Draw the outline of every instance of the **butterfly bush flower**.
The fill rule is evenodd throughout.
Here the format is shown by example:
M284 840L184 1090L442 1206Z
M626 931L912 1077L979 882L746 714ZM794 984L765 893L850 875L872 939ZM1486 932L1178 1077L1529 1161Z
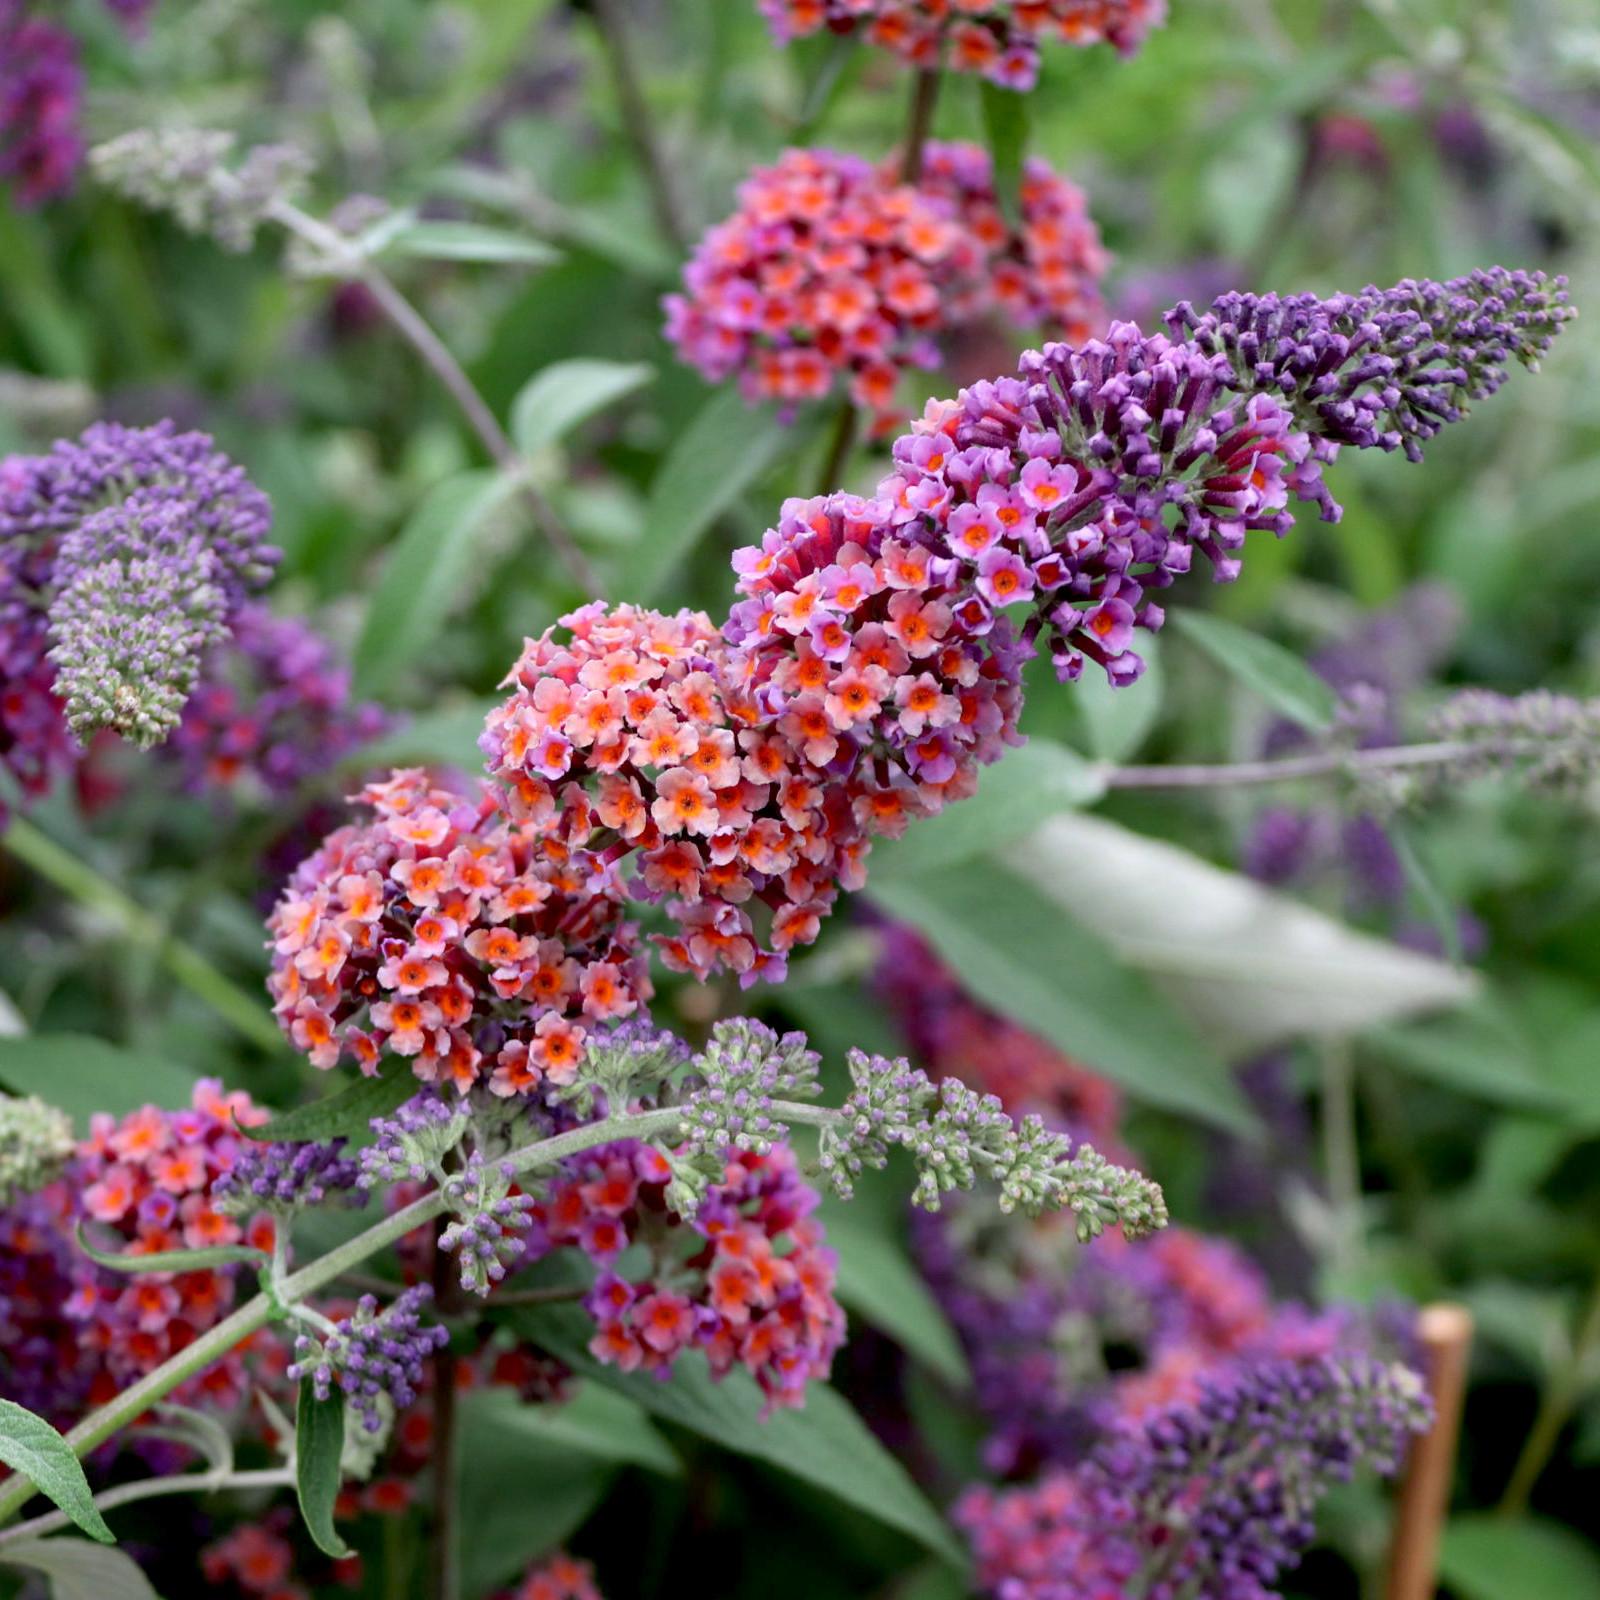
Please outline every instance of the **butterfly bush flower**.
M1135 53L1148 34L1166 19L1166 0L760 0L760 7L780 45L825 29L840 35L863 29L869 39L925 71L944 65L961 72L975 73L1005 89L1030 90L1037 83L1041 45L1053 42L1082 47L1107 42L1125 56Z
M237 1154L232 1167L218 1178L211 1189L213 1205L224 1215L252 1215L260 1211L284 1216L308 1207L327 1205L336 1196L344 1200L360 1202L355 1192L361 1174L356 1159L346 1151L346 1141L341 1138L324 1143L246 1142Z
M54 1180L75 1147L70 1121L64 1113L35 1097L15 1097L0 1095L0 1207L8 1205L17 1197L33 1193Z
M292 1542L284 1533L281 1518L273 1516L236 1527L224 1536L202 1547L199 1553L200 1569L207 1583L214 1588L230 1582L247 1596L270 1600L310 1600L310 1591L296 1579L296 1555Z
M80 741L105 727L145 745L159 742L176 725L207 649L223 640L241 606L268 578L279 554L266 541L272 515L266 497L202 433L179 434L169 422L139 430L102 422L43 456L0 459L0 654L31 682L48 660L69 727ZM48 769L48 758L23 746L23 771ZM42 713L37 705L16 712L24 718ZM8 734L16 741L17 726L8 712Z
M415 1401L427 1359L450 1338L445 1327L422 1323L422 1310L432 1297L428 1285L415 1285L380 1309L375 1297L364 1294L353 1313L334 1324L331 1330L299 1333L295 1341L296 1359L286 1371L291 1379L311 1382L318 1400L327 1400L337 1386L368 1433L382 1432L397 1410Z
M289 796L389 728L392 720L377 704L352 700L349 674L326 639L298 617L274 617L262 604L248 603L233 617L230 641L206 656L198 685L185 704L181 721L162 747L162 758L174 762L190 792L215 794L247 789L272 797Z
M215 1080L200 1080L188 1107L173 1112L147 1106L120 1119L97 1113L59 1180L0 1211L0 1329L6 1356L0 1363L0 1392L56 1420L73 1420L84 1405L102 1401L155 1368L228 1314L236 1295L236 1268L126 1275L97 1265L75 1247L74 1234L83 1225L97 1246L137 1255L242 1243L268 1249L273 1236L270 1218L234 1219L219 1211L212 1193L248 1144L236 1127L260 1125L267 1117L243 1092L225 1092ZM176 1391L187 1402L232 1407L245 1393L245 1356L261 1339L240 1347Z
M1124 1424L1080 1467L1048 1473L1036 1485L1004 1491L977 1488L962 1499L954 1515L971 1540L982 1592L1004 1600L1271 1600L1278 1575L1294 1565L1314 1535L1313 1513L1322 1495L1361 1468L1394 1473L1410 1437L1426 1429L1430 1410L1419 1374L1406 1367L1356 1355L1263 1360L1202 1382L1197 1400L1157 1410L1139 1422Z
M26 208L57 197L70 187L84 153L79 126L83 77L75 36L45 16L28 0L0 0L0 181L8 182L18 203Z
M845 1317L834 1295L836 1262L815 1216L820 1196L800 1178L797 1160L787 1145L733 1155L687 1222L672 1214L666 1196L675 1173L661 1150L626 1140L567 1160L531 1212L530 1259L574 1246L593 1262L598 1276L583 1304L597 1326L589 1348L598 1360L626 1371L644 1369L665 1377L683 1352L700 1348L718 1378L740 1365L756 1379L771 1406L802 1406L807 1383L825 1379L844 1337ZM646 1245L644 1272L632 1264Z
M481 1079L496 1096L521 1096L543 1082L572 1082L586 1034L596 1023L629 1016L652 992L610 853L583 844L593 830L567 811L565 832L554 826L550 793L518 822L505 815L495 798L435 787L421 771L401 771L361 792L372 819L337 831L295 872L268 922L274 959L268 984L281 1027L315 1065L326 1070L349 1058L370 1075L384 1051L409 1059L418 1078L464 1092Z
M1029 162L1022 189L1022 227L1014 233L1000 213L988 154L974 145L930 144L923 177L915 186L902 182L893 168L829 150L790 150L772 167L756 169L739 190L739 210L708 233L684 271L685 292L666 297L667 335L683 358L714 382L736 376L746 397L793 406L825 397L844 374L852 401L871 416L875 431L885 432L901 418L894 395L902 371L939 364L938 335L999 308L1022 326L1043 323L1066 338L1085 338L1102 320L1098 284L1107 261L1081 191L1038 161Z
M505 1593L502 1600L604 1600L595 1581L593 1565L559 1551L529 1570L515 1588Z

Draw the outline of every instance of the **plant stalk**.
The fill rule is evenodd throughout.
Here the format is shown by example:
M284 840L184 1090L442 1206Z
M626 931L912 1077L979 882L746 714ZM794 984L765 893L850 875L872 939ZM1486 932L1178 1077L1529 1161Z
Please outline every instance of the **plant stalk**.
M915 77L908 120L901 170L902 183L917 185L922 177L927 142L930 136L938 98L941 76L939 68L918 70Z
M284 1040L263 1004L233 982L190 945L172 935L159 920L88 864L22 817L14 815L0 838L0 844L20 861L78 903L108 918L126 941L155 949L166 970L253 1044L275 1053L284 1049Z
M446 1211L445 1197L436 1188L282 1280L273 1296L258 1294L173 1357L82 1420L64 1436L79 1457L130 1424L184 1382L275 1319L280 1304L294 1304L334 1281L415 1229L430 1223ZM540 1171L589 1148L621 1139L668 1138L682 1122L683 1108L669 1107L602 1120L535 1143L505 1157L515 1175ZM772 1111L788 1123L826 1128L841 1116L837 1109L775 1100ZM36 1493L32 1481L16 1473L0 1482L0 1524L16 1514Z
M1600 1342L1600 1274L1596 1278L1582 1321L1569 1354L1546 1383L1535 1418L1495 1513L1508 1519L1522 1514L1527 1508L1533 1490L1554 1453L1562 1433L1581 1400L1585 1389L1585 1370Z
M374 261L359 252L341 234L286 200L273 202L268 215L317 250L333 266L364 285L394 327L412 347L452 399L496 466L516 478L520 492L545 538L575 582L591 597L603 594L597 574L554 507L527 478L526 464L486 400L439 335Z
M1452 740L1354 750L1326 750L1295 757L1217 764L1104 766L1101 771L1108 788L1153 790L1251 787L1344 774L1358 775L1442 766L1486 758L1511 759L1544 753L1549 745L1533 738L1486 741Z
M615 87L625 133L644 174L652 208L660 232L678 254L687 254L691 238L673 168L662 145L637 67L629 21L615 0L589 0L589 6Z

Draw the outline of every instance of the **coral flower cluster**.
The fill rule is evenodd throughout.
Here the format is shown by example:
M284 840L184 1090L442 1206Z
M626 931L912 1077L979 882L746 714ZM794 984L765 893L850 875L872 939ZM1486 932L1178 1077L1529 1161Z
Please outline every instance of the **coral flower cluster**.
M774 166L755 169L739 190L739 209L705 236L684 272L685 291L666 298L667 333L681 357L716 382L736 375L747 398L793 405L825 397L844 374L851 400L884 432L902 416L894 397L901 372L940 363L939 335L997 308L1023 327L1044 324L1053 334L1077 341L1098 329L1103 313L1098 286L1107 260L1081 191L1038 161L1029 161L1022 190L1020 227L1014 230L1001 215L988 154L973 144L929 144L918 184L903 183L894 168L830 150L788 150Z
M849 33L864 27L870 40L926 71L942 65L979 75L1003 88L1022 91L1033 89L1038 79L1041 44L1057 42L1080 47L1106 42L1130 56L1166 17L1166 0L760 0L761 9L780 43L819 32Z
M800 1406L809 1381L825 1379L844 1336L844 1314L834 1297L835 1257L824 1245L816 1192L801 1179L792 1150L776 1145L768 1154L740 1153L729 1159L721 1181L710 1186L691 1222L680 1221L666 1205L673 1170L659 1150L631 1142L602 1147L569 1161L533 1208L532 1254L576 1245L600 1270L584 1305L598 1326L589 1348L598 1359L627 1371L643 1369L664 1377L684 1351L702 1349L715 1377L741 1366L756 1379L771 1406ZM649 1247L652 1265L645 1277L631 1276L623 1254L641 1242Z
M271 1220L241 1221L216 1209L211 1190L231 1169L247 1142L237 1129L267 1120L243 1092L226 1092L212 1079L196 1083L190 1107L170 1112L149 1105L120 1119L98 1114L60 1179L0 1212L0 1339L6 1354L0 1369L0 1392L56 1420L71 1420L84 1405L103 1401L182 1349L227 1313L235 1297L234 1268L121 1274L92 1262L73 1242L80 1225L100 1248L138 1256L246 1242L270 1250ZM179 1398L232 1406L244 1393L243 1345L180 1389Z
M623 899L613 863L600 851L581 848L551 826L552 801L513 822L490 796L471 797L434 786L421 771L405 771L365 789L360 798L374 818L336 831L295 873L268 922L274 956L269 985L279 1022L316 1066L327 1069L345 1057L372 1073L383 1051L410 1059L419 1079L465 1090L481 1079L499 1096L521 1095L545 1080L557 1086L573 1080L588 1024L630 1016L651 991L634 928L621 914Z

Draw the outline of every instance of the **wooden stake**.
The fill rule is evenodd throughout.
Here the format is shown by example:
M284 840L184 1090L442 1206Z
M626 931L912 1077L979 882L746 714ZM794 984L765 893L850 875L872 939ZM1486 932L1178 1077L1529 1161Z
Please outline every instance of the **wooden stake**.
M1471 1313L1463 1306L1443 1302L1423 1308L1418 1318L1418 1334L1424 1350L1427 1383L1436 1412L1431 1429L1412 1444L1402 1483L1390 1551L1385 1600L1431 1600L1435 1593L1439 1544L1453 1476L1473 1328Z

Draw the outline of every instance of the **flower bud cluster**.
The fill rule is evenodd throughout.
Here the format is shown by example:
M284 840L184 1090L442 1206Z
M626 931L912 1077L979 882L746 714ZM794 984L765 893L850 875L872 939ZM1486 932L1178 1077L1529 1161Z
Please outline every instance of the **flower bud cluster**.
M980 1094L954 1078L937 1084L902 1059L893 1061L852 1049L847 1060L854 1088L835 1122L823 1130L820 1164L838 1192L847 1198L862 1167L884 1167L891 1147L905 1148L918 1169L915 1203L936 1211L944 1191L971 1188L980 1178L998 1183L1000 1209L1031 1215L1058 1208L1073 1212L1080 1238L1089 1239L1119 1221L1130 1238L1165 1227L1167 1210L1158 1188L1139 1174L1113 1165L1087 1145L1074 1150L1070 1137L1050 1130L1036 1114L1015 1123L995 1096Z
M36 1097L13 1097L0 1094L0 1207L8 1206L18 1197L36 1192L54 1180L73 1151L75 1143L69 1118L61 1111Z
M369 1433L382 1431L393 1411L411 1405L423 1380L423 1367L429 1356L450 1338L443 1326L423 1324L420 1313L432 1296L428 1286L412 1286L381 1310L373 1295L363 1296L354 1312L327 1330L304 1331L295 1340L296 1359L286 1374L292 1379L311 1382L318 1400L327 1400L337 1385Z

